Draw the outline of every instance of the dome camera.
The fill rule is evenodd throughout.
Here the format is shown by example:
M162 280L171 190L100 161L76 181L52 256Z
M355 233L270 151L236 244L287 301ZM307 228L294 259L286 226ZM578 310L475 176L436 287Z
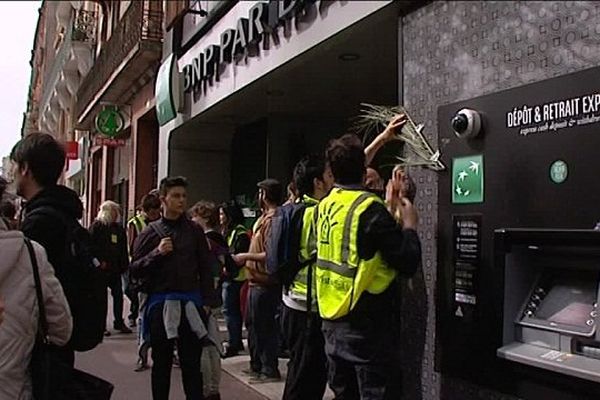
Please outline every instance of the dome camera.
M481 129L481 119L480 115L477 111L467 108L463 108L455 114L451 121L451 126L456 136L460 138L471 138L476 137L479 133Z

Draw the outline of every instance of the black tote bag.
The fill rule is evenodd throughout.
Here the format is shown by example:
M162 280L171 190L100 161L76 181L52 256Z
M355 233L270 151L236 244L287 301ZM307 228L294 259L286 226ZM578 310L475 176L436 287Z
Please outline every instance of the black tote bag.
M37 259L30 239L25 239L31 261L39 310L39 332L33 352L30 366L33 388L33 399L38 400L110 400L114 387L111 383L85 372L73 368L60 359L58 352L54 351L55 347L49 343L48 334L48 327Z

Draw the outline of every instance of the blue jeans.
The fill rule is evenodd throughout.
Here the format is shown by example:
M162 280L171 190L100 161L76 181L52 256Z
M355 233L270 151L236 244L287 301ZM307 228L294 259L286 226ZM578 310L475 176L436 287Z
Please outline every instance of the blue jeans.
M229 338L229 345L232 350L236 350L238 351L243 349L242 336L242 319L240 299L240 290L243 282L235 281L225 281L222 285L223 311L227 327Z

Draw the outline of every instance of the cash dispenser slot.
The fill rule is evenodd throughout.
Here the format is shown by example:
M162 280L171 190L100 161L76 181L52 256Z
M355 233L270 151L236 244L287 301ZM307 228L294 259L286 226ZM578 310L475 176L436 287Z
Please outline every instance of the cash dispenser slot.
M597 328L600 322L598 305L600 301L600 232L583 230L548 230L502 229L495 232L496 267L504 268L504 307L503 346L496 351L499 357L516 362L600 383L600 332Z

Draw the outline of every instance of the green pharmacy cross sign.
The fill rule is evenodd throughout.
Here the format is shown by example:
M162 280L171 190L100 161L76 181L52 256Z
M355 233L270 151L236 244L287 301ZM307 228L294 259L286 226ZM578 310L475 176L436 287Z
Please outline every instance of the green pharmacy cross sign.
M483 155L475 155L466 157L454 158L452 166L452 203L458 204L479 203L483 203L484 193L484 170Z
M116 138L120 134L123 129L125 124L125 120L120 110L115 106L105 106L98 114L95 121L96 128L98 132L110 138Z

